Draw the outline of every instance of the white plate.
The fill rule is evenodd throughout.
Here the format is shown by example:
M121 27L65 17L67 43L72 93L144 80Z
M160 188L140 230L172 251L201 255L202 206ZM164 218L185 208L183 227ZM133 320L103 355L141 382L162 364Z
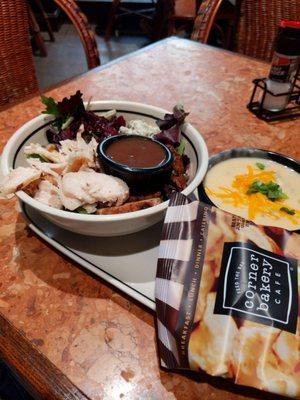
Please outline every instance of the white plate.
M21 210L28 223L29 227L39 236L62 253L122 291L139 302L155 311L154 286L158 249L162 226L161 222L141 232L120 237L93 237L77 234L63 229L52 223L33 208L24 203L21 203Z

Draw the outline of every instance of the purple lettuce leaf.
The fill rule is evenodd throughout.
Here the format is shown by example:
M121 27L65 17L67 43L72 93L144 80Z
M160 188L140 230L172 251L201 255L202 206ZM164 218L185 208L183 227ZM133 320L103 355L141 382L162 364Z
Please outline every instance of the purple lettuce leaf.
M160 142L167 145L171 145L175 147L179 145L180 141L180 126L175 125L170 128L171 129L164 130L155 135L154 138Z
M78 90L75 94L70 96L69 98L65 97L62 101L58 102L57 103L57 109L62 119L65 119L71 116L75 117L83 113L85 113L85 109L82 98L82 93Z
M185 112L182 104L176 104L173 108L173 114L165 114L164 119L157 119L156 123L162 131L163 130L167 130L169 129L176 124L181 124L184 122L185 118L190 113Z
M180 142L180 135L181 131L180 128L184 121L186 116L190 113L185 112L183 106L180 104L176 104L173 109L173 114L165 114L164 119L158 119L156 122L161 130L162 131L155 135L155 139L165 144L169 144L174 146L178 146Z
M82 135L84 139L88 142L90 141L93 136L98 142L100 142L110 136L118 135L120 127L127 125L123 116L115 117L111 120L109 120L102 116L98 115L92 111L83 110L78 109L77 117L75 114L74 120L64 129L59 129L56 125L51 126L51 128L47 130L46 135L49 143L59 144L60 141L68 139L75 139L78 129L82 124L84 128Z

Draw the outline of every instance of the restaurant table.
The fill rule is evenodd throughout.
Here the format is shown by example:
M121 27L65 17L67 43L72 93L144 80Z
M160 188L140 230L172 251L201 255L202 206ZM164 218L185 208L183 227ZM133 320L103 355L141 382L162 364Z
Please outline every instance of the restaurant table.
M0 356L35 398L52 399L143 399L155 400L166 399L204 399L208 400L274 399L278 397L234 384L221 378L214 378L204 375L170 373L159 368L156 345L154 314L114 288L61 255L28 229L24 220L17 210L16 200L0 200L0 275ZM121 99L147 103L171 110L174 104L180 101L190 113L187 120L201 132L211 154L233 147L248 146L274 150L298 159L300 148L300 120L279 122L270 124L258 119L247 110L246 105L252 89L252 79L265 76L270 68L265 63L236 54L183 39L169 38L72 79L46 93L57 99L70 95L80 88L86 100L91 96L96 100ZM4 110L0 115L0 151L17 128L40 113L43 108L38 95Z

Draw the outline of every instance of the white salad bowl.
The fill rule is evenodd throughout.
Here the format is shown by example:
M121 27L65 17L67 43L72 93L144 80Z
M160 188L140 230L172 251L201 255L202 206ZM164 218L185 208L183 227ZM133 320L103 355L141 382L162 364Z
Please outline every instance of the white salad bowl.
M76 213L52 208L32 198L23 191L19 191L15 194L23 202L37 210L50 221L62 228L85 235L96 236L118 236L137 232L153 225L163 218L168 205L168 201L146 209L128 213L113 215L92 215ZM7 175L11 169L21 166L28 166L23 150L25 146L32 142L44 145L48 143L45 133L53 118L48 115L42 114L28 122L18 129L5 146L1 159L2 174ZM193 193L205 176L208 164L208 151L204 140L199 132L189 123L184 123L181 130L186 142L185 153L190 158L189 179L188 186L182 191L186 195ZM93 101L89 106L93 111L101 113L115 108L119 115L123 115L127 122L133 119L138 119L154 123L157 118L163 118L166 110L145 104L123 101Z

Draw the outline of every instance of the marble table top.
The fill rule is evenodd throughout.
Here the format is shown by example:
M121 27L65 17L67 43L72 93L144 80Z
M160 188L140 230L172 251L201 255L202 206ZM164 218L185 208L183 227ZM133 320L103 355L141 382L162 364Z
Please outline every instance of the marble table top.
M22 216L18 213L15 200L0 200L0 287L0 355L16 372L24 384L36 398L54 399L136 399L167 400L204 399L209 400L270 398L275 400L275 396L238 386L219 378L171 373L160 369L157 356L154 322L155 316L99 279L87 273L74 263L65 258L28 230ZM270 124L258 119L247 110L246 105L250 96L253 79L267 75L269 66L265 63L228 52L182 39L170 38L82 75L50 90L47 94L59 99L80 89L86 100L92 95L94 100L123 99L147 103L171 110L174 103L181 101L190 113L188 119L204 135L210 154L234 147L248 146L274 150L298 159L300 154L300 120L280 122ZM39 114L42 108L38 95L0 112L0 151L14 131L28 120Z

